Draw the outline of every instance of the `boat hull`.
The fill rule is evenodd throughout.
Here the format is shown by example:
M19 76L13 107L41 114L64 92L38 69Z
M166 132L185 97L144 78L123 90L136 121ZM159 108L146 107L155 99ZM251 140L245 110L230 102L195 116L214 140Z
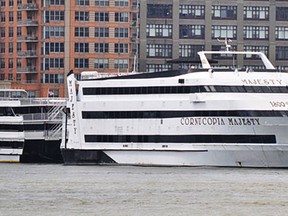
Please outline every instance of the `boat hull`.
M181 150L132 150L134 149L126 150L90 150L68 149L62 149L62 154L64 159L64 163L68 165L83 164L109 164L128 165L151 166L204 166L227 167L252 167L283 168L288 168L288 145L256 145L248 145L234 146L220 145L218 146L205 146L201 149Z
M23 153L21 156L20 161L22 163L62 163L63 161L60 149L60 146L61 140L50 140L52 141L44 140L26 140L24 144L24 148Z

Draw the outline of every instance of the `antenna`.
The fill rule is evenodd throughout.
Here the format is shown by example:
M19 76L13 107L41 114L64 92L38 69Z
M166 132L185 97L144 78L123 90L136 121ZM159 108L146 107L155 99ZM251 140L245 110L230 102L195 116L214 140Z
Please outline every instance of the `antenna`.
M218 37L217 41L220 42L224 42L225 44L225 49L226 51L230 51L231 45L227 43L232 42L232 40L230 39L225 38L225 40L220 40Z

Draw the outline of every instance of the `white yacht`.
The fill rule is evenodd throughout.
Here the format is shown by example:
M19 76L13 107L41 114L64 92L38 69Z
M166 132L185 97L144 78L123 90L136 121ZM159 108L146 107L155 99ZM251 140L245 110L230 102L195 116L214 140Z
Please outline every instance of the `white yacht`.
M67 77L68 92L69 96L67 105L70 112L67 117L65 138L61 145L64 164L108 164L158 166L212 166L235 167L288 167L288 73L277 71L265 55L261 52L250 52L232 51L228 50L222 51L202 51L198 53L203 67L198 69L179 70L106 77L94 75L80 81L76 81L72 70ZM252 70L246 67L229 69L213 68L208 59L215 55L233 55L256 56L263 64L264 69Z
M60 150L60 146L62 135L62 122L63 116L62 111L66 104L66 100L54 98L29 98L27 91L16 89L0 89L0 162L38 162L62 162L62 158Z

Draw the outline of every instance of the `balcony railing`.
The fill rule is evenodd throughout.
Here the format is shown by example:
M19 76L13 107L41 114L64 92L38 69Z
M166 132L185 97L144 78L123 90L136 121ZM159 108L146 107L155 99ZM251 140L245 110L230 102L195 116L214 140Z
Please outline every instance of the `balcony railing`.
M19 42L20 41L33 42L37 42L38 41L38 37L34 35L29 35L25 36L20 36L17 38Z
M35 3L27 3L29 4L24 4L18 5L18 9L21 10L38 10L38 5Z
M37 73L37 71L36 67L32 66L33 67L27 67L17 68L17 72L22 73Z
M33 20L27 19L28 20L24 20L18 21L17 25L20 26L38 26L38 21L37 20Z
M36 50L29 50L25 51L21 51L17 52L17 56L20 57L37 57L37 53Z

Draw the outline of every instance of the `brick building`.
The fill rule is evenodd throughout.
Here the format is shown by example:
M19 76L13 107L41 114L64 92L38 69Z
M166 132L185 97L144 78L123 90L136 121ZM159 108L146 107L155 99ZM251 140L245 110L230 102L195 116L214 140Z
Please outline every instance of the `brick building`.
M138 23L137 19L138 15L137 1L129 0L72 0L68 1L60 0L0 0L0 14L1 18L0 27L0 81L9 82L12 88L22 88L28 91L31 97L45 97L49 96L60 97L65 96L65 75L71 68L78 74L82 71L91 71L120 72L133 70L134 66L134 57L138 52Z

